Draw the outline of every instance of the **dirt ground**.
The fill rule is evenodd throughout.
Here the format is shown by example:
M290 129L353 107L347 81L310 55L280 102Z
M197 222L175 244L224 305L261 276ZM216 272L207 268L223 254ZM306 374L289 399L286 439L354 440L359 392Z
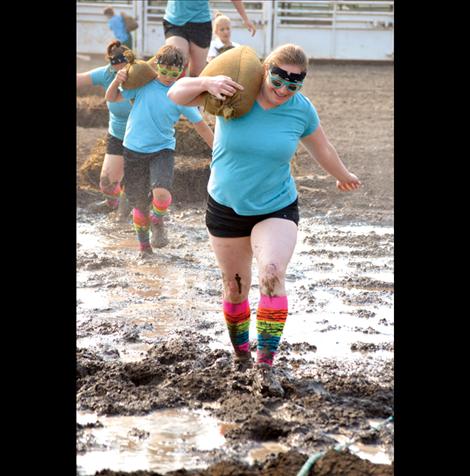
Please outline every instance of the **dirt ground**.
M220 278L204 227L204 199L210 156L183 122L178 126L174 198L169 217L171 244L156 253L151 262L137 262L137 245L131 224L118 224L112 213L93 213L88 205L100 199L96 179L85 179L79 172L106 133L105 123L98 116L104 105L94 89L77 99L77 475L94 475L295 476L309 457L318 452L325 453L305 475L393 475L393 423L384 424L393 409L393 65L315 64L311 66L303 92L317 108L324 129L348 168L360 178L364 187L349 195L336 190L334 181L299 147L293 168L298 188L301 218L297 248L288 271L289 316L274 368L285 392L283 397L266 396L256 387L253 369L241 373L232 369L229 340L221 312ZM255 350L254 316L258 297L257 272L253 270L253 291L249 297L252 310L251 345ZM78 72L103 63L79 61ZM207 431L213 423L218 440L211 445ZM163 436L156 437L167 417L171 423ZM334 446L349 441L349 450L335 451ZM186 420L183 430L177 425Z

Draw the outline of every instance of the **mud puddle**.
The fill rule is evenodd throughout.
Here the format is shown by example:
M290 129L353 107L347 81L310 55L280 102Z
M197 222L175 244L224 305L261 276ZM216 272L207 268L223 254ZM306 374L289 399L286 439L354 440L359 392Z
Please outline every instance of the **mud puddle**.
M350 451L373 464L393 462L393 424L376 431L373 426L393 414L393 227L333 225L314 217L302 219L296 250L288 271L289 314L276 363L276 372L286 394L282 398L257 394L253 372L237 373L232 369L229 337L220 312L221 291L219 274L207 239L202 209L174 208L169 220L171 243L149 262L138 262L136 242L131 224L115 224L113 215L93 215L79 209L77 219L77 355L78 465L83 476L107 469L118 471L167 471L202 468L231 458L260 469L290 460L290 468L269 474L294 475L310 454L330 448L349 437L359 438ZM258 298L257 271L253 269L253 286L249 299L252 310L250 333L253 352L256 346L255 317ZM82 423L87 418L96 418L99 423Z

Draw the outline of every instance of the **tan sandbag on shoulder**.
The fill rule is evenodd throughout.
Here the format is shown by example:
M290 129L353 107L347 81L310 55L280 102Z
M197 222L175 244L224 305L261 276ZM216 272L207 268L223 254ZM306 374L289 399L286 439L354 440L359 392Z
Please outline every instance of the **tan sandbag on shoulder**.
M126 69L128 76L127 80L122 84L122 89L134 89L142 86L146 84L157 77L157 73L146 61L140 60L136 60L134 53L130 50L126 50L123 54L125 55L129 62L126 66Z
M237 118L242 116L251 110L261 87L263 79L263 67L255 51L250 47L241 45L228 50L216 57L208 63L199 76L212 76L223 75L228 76L244 87L243 91L238 90L234 95L223 100L219 100L214 96L207 92L203 93L204 103L204 110L215 115L222 116L226 119Z

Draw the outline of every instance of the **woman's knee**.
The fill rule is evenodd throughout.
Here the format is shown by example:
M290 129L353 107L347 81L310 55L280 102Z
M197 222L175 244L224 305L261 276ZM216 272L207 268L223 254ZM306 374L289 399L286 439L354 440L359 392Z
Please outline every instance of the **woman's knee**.
M266 295L271 296L276 295L280 292L284 292L285 280L285 269L278 264L274 263L268 263L260 266L259 273L260 293Z
M103 193L107 193L112 194L120 184L120 182L115 180L116 181L113 181L109 174L102 174L100 177L100 184L99 182L100 189Z
M247 299L249 293L249 289L251 284L248 278L243 278L237 273L234 274L236 275L230 276L223 275L224 295L224 299L232 303L239 303Z

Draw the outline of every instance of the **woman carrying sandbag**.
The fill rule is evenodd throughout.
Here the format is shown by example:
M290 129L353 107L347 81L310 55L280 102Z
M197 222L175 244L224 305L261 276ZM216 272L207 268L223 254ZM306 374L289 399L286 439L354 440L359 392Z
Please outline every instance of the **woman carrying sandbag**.
M132 42L132 37L131 33L127 30L125 21L123 15L117 15L112 7L106 7L103 12L104 16L107 18L109 27L113 33L114 37L119 40L122 44L126 46L130 49L133 47Z
M129 73L124 69L120 70L106 92L106 99L110 101L121 101L131 99L135 101L127 123L123 144L126 194L133 209L133 219L140 250L139 256L145 259L153 254L152 247L161 248L169 244L164 218L172 201L171 190L174 170L175 132L174 126L182 113L193 124L196 131L212 149L213 132L204 121L197 107L178 106L168 98L167 93L182 73L184 61L182 52L174 46L165 45L155 54L156 70L156 77L142 86L132 89L120 88L121 83L126 83ZM152 232L150 239L150 228Z
M245 370L252 365L249 343L250 306L248 300L251 283L251 268L253 255L257 261L260 297L256 314L257 348L255 386L260 393L282 396L284 391L272 368L288 312L288 303L285 284L286 270L296 245L299 216L296 185L289 169L299 141L326 171L337 179L336 186L341 191L356 190L360 185L358 178L348 171L322 129L317 112L310 100L299 92L307 73L308 61L303 48L292 44L286 44L275 49L263 62L264 72L261 86L250 111L238 118L216 117L216 122L206 218L210 241L223 277L223 311L235 353L234 363L237 369ZM243 87L226 75L181 78L168 93L169 97L178 104L191 105L203 104L205 91L221 100L240 92ZM237 50L233 49L208 64L211 65L226 55Z
M133 104L129 101L124 101L120 103L107 102L109 113L109 121L106 142L106 151L100 175L100 187L105 200L96 204L92 207L96 210L110 210L118 209L118 221L127 221L130 211L121 184L124 174L123 141L127 120ZM105 91L115 78L118 71L125 67L128 61L123 53L130 50L119 41L115 40L108 45L105 57L109 64L86 72L77 74L77 89L85 86L98 85L103 87Z
M209 0L168 0L163 20L164 33L166 40L166 44L170 44L179 48L183 53L185 57L185 61L189 66L189 76L198 76L206 64L207 60L207 56L212 37L212 21L209 5ZM245 10L242 0L231 0L241 17L245 25L253 37L256 32L256 28L247 16Z

